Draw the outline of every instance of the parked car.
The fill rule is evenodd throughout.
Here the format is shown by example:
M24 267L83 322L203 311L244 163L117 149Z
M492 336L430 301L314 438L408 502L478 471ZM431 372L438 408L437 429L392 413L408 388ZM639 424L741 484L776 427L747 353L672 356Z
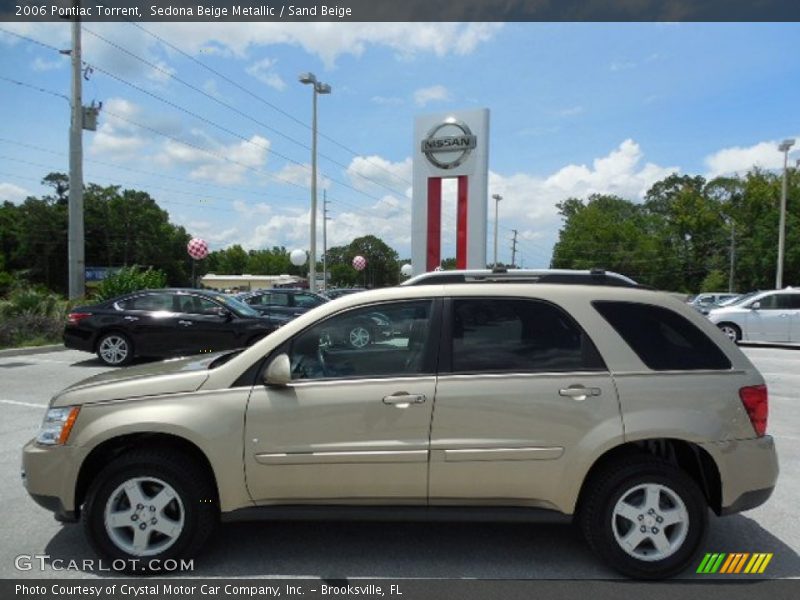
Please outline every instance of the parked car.
M712 309L707 317L722 330L733 341L786 342L800 343L800 289L787 288L782 290L764 291L748 295L729 305Z
M329 301L327 297L303 289L287 288L270 288L241 293L236 297L262 315L272 320L275 325L282 325L313 308Z
M135 357L167 357L218 351L246 346L274 331L277 327L248 306L222 293L189 289L158 289L135 292L93 305L77 307L69 313L63 336L65 347L95 353L106 364L112 366L128 365Z
M353 288L334 288L327 290L325 290L324 295L331 300L347 295L364 291L366 291L366 288L355 287Z
M242 352L138 366L85 380L52 398L39 434L24 447L22 476L33 499L68 523L81 519L93 548L114 563L147 568L150 560L187 557L201 549L220 520L259 518L366 518L523 519L545 508L573 516L597 556L625 575L645 579L669 577L695 565L708 528L709 510L725 516L765 503L777 482L778 464L772 436L767 435L768 396L763 378L743 353L703 316L666 294L626 286L483 283L397 287L356 294L316 307ZM378 312L394 325L390 335L365 347L339 344L328 335Z
M688 302L693 308L702 314L707 315L710 310L719 306L724 302L727 302L739 297L739 294L729 293L714 292L712 293L701 293L691 298Z

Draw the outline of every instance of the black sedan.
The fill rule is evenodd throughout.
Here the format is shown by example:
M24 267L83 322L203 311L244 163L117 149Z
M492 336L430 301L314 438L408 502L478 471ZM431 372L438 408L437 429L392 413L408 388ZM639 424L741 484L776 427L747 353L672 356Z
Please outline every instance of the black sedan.
M247 304L253 309L259 312L262 316L269 317L275 325L282 325L307 311L328 301L326 297L303 289L289 288L272 288L240 293L235 297Z
M130 363L134 357L166 357L224 350L247 346L275 330L277 326L244 303L220 293L186 289L139 290L95 305L78 307L69 313L64 333L64 343L66 347L94 353L105 363L112 366L121 366Z

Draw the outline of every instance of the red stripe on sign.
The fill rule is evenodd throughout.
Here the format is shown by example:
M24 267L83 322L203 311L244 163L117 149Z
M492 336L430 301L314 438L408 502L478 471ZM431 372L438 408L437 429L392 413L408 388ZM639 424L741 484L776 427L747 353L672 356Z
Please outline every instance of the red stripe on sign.
M431 271L440 266L441 260L441 206L442 184L441 178L428 178L428 203L427 226L427 250L426 271Z
M457 224L456 263L456 269L467 269L467 239L468 199L468 176L458 176L458 183Z

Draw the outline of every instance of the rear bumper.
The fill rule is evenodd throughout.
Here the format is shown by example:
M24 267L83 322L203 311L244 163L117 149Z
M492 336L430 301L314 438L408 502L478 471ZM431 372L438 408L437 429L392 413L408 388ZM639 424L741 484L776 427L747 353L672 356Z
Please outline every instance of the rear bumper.
M94 352L94 337L93 332L76 327L72 327L66 326L63 335L64 347L89 352Z
M733 440L700 445L714 458L719 470L722 489L721 506L720 515L733 514L754 508L766 502L771 495L776 484L779 471L778 461L773 438L769 436L744 440Z

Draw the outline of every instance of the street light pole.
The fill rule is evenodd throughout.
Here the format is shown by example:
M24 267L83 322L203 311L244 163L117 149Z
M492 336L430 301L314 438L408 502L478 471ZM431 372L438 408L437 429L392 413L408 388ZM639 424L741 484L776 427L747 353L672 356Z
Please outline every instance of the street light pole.
M776 279L776 289L781 289L783 286L783 274L785 241L785 223L787 195L787 184L788 154L789 150L795 143L795 139L786 139L779 145L778 150L784 153L784 163L780 206L779 229L778 253Z
M497 254L498 250L498 222L499 202L504 198L499 194L493 194L492 197L495 201L495 209L494 232L494 240L493 263L493 267L497 268L498 260Z
M299 81L304 84L312 84L312 111L311 186L310 242L309 271L309 289L313 292L317 291L316 280L316 241L317 227L316 223L317 209L317 94L330 94L332 87L318 81L313 73L300 74Z

